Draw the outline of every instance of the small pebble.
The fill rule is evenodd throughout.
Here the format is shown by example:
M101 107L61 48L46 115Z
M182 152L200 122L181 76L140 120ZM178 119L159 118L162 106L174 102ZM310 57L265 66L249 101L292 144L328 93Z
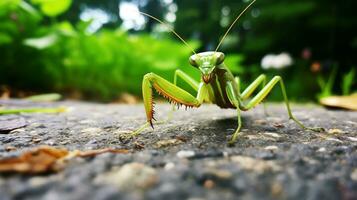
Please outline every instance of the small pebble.
M317 152L326 152L326 148L324 147L322 147L318 149Z
M340 140L335 138L328 138L325 140L338 142L340 143L344 143Z
M12 146L6 146L5 149L7 151L12 151L16 150L16 147Z
M38 143L42 141L41 138L33 138L32 141L34 143Z
M195 156L195 152L194 151L186 150L182 150L178 152L177 152L176 156L180 158L189 158Z
M134 144L134 148L138 150L141 150L145 148L145 144L143 142L139 141L135 141Z
M273 126L279 128L283 128L285 126L281 123L273 123Z
M261 133L267 136L274 137L274 138L278 138L283 137L277 133L269 132L263 132L265 133Z
M357 168L355 168L352 172L350 176L350 177L353 181L357 181Z
M275 150L279 149L277 146L273 145L272 146L268 146L263 149L267 150Z
M259 125L263 125L267 124L267 121L265 120L255 120L254 123L255 124Z
M89 128L88 128L81 130L81 133L86 134L93 136L96 135L100 135L100 134L103 130L101 128L91 127Z
M345 132L339 129L329 129L328 132L328 134L341 134L345 133Z
M203 184L206 189L212 189L215 185L214 181L213 181L209 179L205 181L204 184Z
M357 137L347 137L349 140L353 142L357 142Z
M245 135L247 136L243 136L250 140L253 140L262 139L256 135Z
M170 139L168 140L161 140L157 142L154 146L156 147L154 148L161 148L168 147L180 144L184 143L183 142L183 141L176 139Z
M283 192L283 188L282 184L275 182L274 182L271 187L271 192L273 197L277 197L281 196L282 192Z
M45 177L43 177L37 176L39 177L34 177L29 180L29 182L30 186L35 187L39 187L47 183L48 183L48 181L49 179Z
M225 151L223 153L223 157L228 157L229 155L229 153Z
M99 175L94 181L95 183L102 184L102 183L116 186L119 190L129 190L146 189L150 188L158 182L159 178L157 171L153 168L149 166L145 165L141 163L134 162L123 165L121 168L114 169L107 173Z
M171 162L167 163L166 163L164 167L165 170L170 170L174 168L175 166L175 164Z
M263 173L269 171L279 171L281 170L281 166L277 165L274 161L268 161L251 157L243 156L232 156L231 159L234 162L244 169L253 171L259 173Z

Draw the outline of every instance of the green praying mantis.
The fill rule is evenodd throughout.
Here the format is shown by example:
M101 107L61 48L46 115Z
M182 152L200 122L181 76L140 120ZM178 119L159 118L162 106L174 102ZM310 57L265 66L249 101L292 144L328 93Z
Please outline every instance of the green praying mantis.
M145 128L150 125L153 127L154 114L153 99L153 89L165 98L175 105L183 105L187 107L199 107L204 103L213 103L222 108L227 108L236 109L237 115L238 126L229 141L230 146L234 144L238 137L242 126L241 115L241 111L247 111L259 104L279 82L281 90L286 106L289 118L296 122L301 128L318 132L323 131L323 128L315 127L307 127L294 117L291 110L286 92L285 86L281 77L276 75L266 84L266 75L262 74L245 89L241 93L240 85L240 81L239 77L234 77L233 75L224 63L225 56L224 53L218 51L220 46L227 35L237 21L248 9L256 0L253 0L236 18L225 33L215 50L206 52L196 53L170 26L158 19L146 13L140 12L140 13L157 21L165 26L175 35L188 47L192 50L193 54L189 59L189 64L201 71L201 82L197 81L181 70L177 69L174 75L174 84L168 81L158 75L153 73L149 73L144 76L142 83L142 94L146 113L147 121L142 127L132 133L132 136L136 136ZM197 93L196 97L183 89L177 86L177 78L180 78L193 88ZM253 98L246 102L260 85L263 87Z

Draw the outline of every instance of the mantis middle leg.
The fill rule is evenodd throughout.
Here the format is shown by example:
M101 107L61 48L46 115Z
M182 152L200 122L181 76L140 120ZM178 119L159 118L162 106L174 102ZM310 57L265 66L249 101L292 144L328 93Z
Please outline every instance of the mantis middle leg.
M231 104L235 106L237 111L237 116L238 126L236 130L232 136L229 142L229 145L233 145L237 139L238 136L242 125L241 118L241 110L239 106L240 104L240 100L237 94L239 95L239 79L237 76L235 81L237 81L238 78L238 94L234 89L234 87L233 87L231 82L227 82L226 88L226 92L229 100L231 103Z
M174 85L177 85L177 78L179 77L188 84L196 91L198 91L199 86L199 82L198 82L191 77L187 74L181 70L176 70L174 76Z
M187 74L181 70L177 69L176 71L175 69L174 80L174 85L177 85L177 80L178 76L180 78L189 85L197 92L199 87L199 82L198 82L191 77ZM172 109L170 113L169 112L169 116L168 120L170 120L172 117L173 111L175 111L175 105L172 105Z

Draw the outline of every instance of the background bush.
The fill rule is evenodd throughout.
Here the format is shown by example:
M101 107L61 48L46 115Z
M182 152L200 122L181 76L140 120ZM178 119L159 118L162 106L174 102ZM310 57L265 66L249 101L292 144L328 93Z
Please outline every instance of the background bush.
M154 72L172 81L174 69L182 69L199 80L199 73L188 64L188 58L192 52L168 32L156 31L157 23L149 19L142 31L125 31L120 28L121 20L118 16L118 0L99 1L67 0L2 0L0 6L0 85L5 85L14 90L29 91L38 93L54 91L79 98L106 101L115 100L121 93L126 92L140 96L142 78L145 73ZM276 0L258 2L232 31L223 44L221 50L227 54L226 63L236 75L240 75L244 87L261 73L267 73L269 77L281 74L285 79L291 98L297 100L313 100L321 90L325 90L324 94L345 92L349 93L355 91L355 86L353 66L356 66L357 40L356 29L357 21L353 9L356 3L352 0L341 2L316 0L312 2L307 0L300 1L294 0L287 1ZM152 0L138 6L142 10L162 18L169 12L167 3L177 6L176 20L173 24L176 30L186 38L191 39L189 44L200 51L213 50L227 27L246 4L245 2L229 0L215 1L192 0L168 1ZM280 70L263 70L259 64L265 54L287 52L293 56L294 65ZM84 11L80 8L93 8L102 9L113 18L96 32L87 31L93 21L82 21L78 15ZM324 83L333 72L334 65L336 69L336 77L328 93ZM281 99L279 89L270 96L274 100ZM188 87L181 83L187 89L191 91Z

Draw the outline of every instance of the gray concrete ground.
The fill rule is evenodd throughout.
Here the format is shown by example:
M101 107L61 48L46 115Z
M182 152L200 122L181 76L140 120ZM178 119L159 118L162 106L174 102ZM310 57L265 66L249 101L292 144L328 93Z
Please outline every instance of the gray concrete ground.
M234 110L224 110L212 105L205 105L198 109L180 110L174 113L173 119L163 124L156 125L154 130L148 128L136 139L123 139L123 134L135 129L145 122L145 113L142 105L107 105L77 102L33 103L11 100L1 100L0 104L10 107L23 107L64 105L71 108L70 112L58 114L28 114L0 116L0 158L15 156L31 148L44 145L84 150L105 148L110 147L130 150L129 154L118 154L106 153L90 158L74 158L61 172L37 175L0 174L0 199L67 199L188 199L192 200L217 199L357 199L357 112L329 110L311 105L293 105L293 112L305 125L325 127L326 132L318 133L302 130L293 122L289 121L283 104L268 105L269 116L265 116L261 106L243 113L243 123L242 134L234 147L227 147L227 141L236 127L236 116ZM156 109L158 120L166 119L170 106L166 104L157 104Z

